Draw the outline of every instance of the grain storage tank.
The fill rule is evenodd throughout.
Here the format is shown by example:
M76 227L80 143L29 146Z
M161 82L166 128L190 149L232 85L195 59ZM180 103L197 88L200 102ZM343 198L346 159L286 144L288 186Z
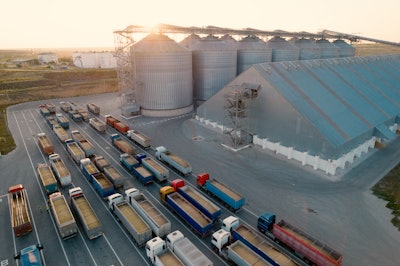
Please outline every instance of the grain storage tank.
M150 34L130 47L134 79L137 91L137 102L141 107L141 111L143 115L152 116L167 116L178 115L190 112L193 108L192 63L192 57L191 52L167 36L160 34Z
M237 73L238 75L247 69L254 64L264 63L271 62L272 58L272 49L267 47L265 43L262 40L255 36L247 36L239 41L237 44Z
M332 58L336 58L340 57L340 48L333 44L328 41L329 40L323 39L321 39L316 41L317 47L318 45L321 49L321 59Z
M198 35L194 34L191 34L189 35L179 42L179 44L186 48L191 49L192 46L202 38Z
M340 48L339 53L340 57L354 57L356 49L351 45L345 42L344 40L338 39L333 42L333 44Z
M292 61L299 60L299 48L295 46L279 36L276 36L267 41L266 46L271 49L272 49L272 62L283 61Z
M236 39L234 39L231 35L227 34L224 35L219 38L219 39L226 42L227 44L232 46L232 48L236 49L237 43Z
M308 60L317 59L321 58L321 49L320 47L316 45L315 39L297 38L293 38L289 41L294 45L299 48L299 59L302 60Z
M192 47L193 65L194 93L194 98L201 101L208 99L236 77L237 61L237 51L234 49L224 41L220 40L214 36L210 35L203 38Z

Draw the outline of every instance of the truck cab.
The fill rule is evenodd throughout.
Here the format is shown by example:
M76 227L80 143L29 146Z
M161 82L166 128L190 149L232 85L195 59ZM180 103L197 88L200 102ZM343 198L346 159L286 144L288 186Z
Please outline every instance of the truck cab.
M183 234L178 230L175 231L170 233L169 233L166 238L166 242L168 247L173 251L174 251L174 246L176 242L184 238L185 238Z
M161 238L157 236L158 237L156 237L152 239L147 242L145 248L147 257L148 257L153 264L155 263L156 256L164 251L167 247L165 241Z
M234 216L230 216L226 218L222 221L221 229L222 229L227 232L231 233L231 232L239 227L240 223L239 218L238 218Z
M109 209L113 210L114 208L114 204L117 204L123 201L124 201L124 199L122 195L118 193L114 193L116 194L113 194L107 197L109 204Z
M258 218L257 225L258 230L259 230L263 233L270 232L273 228L273 224L275 224L276 218L276 217L274 214L267 212L265 213L264 213Z
M32 245L25 248L24 248L17 253L14 257L16 260L20 260L20 265L23 266L32 266L34 265L39 266L43 265L42 260L43 260L39 251L43 249L43 247L41 244L35 244L37 245Z
M125 190L125 199L127 202L132 203L132 198L133 198L141 193L140 192L138 189L134 188L130 188L130 189Z
M219 230L214 233L213 233L211 242L212 246L215 251L219 251L218 252L219 255L225 247L230 244L231 235L230 232L226 231L223 229L219 229Z
M172 193L175 192L173 187L171 186L165 186L161 188L160 188L159 192L160 196L160 198L165 204L166 200L166 197L167 195Z

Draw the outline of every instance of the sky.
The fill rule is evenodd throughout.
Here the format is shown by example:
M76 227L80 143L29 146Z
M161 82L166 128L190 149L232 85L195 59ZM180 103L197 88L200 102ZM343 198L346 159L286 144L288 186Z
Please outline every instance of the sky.
M263 0L203 0L199 1L181 0L70 0L2 0L2 11L0 17L0 49L41 48L114 47L114 31L123 29L130 25L154 26L160 23L181 26L193 26L202 27L210 25L237 29L250 28L272 31L278 29L288 31L304 31L316 33L324 29L394 42L400 42L400 0L333 0L329 1L321 0L277 0L273 1Z

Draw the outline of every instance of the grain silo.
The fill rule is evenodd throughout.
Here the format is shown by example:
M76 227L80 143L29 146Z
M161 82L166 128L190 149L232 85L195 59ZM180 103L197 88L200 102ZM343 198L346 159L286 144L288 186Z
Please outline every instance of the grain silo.
M356 49L351 45L345 42L344 40L338 39L333 42L333 44L340 48L340 49L339 53L340 57L354 57Z
M179 44L186 48L191 49L192 46L202 38L198 35L194 34L191 34L179 42Z
M295 46L279 36L276 36L267 41L266 46L271 49L272 49L272 62L283 61L292 61L299 60L299 48Z
M317 46L315 40L313 39L299 38L301 39L295 38L293 38L289 41L292 43L297 47L299 48L299 59L302 60L308 60L317 59L321 58L321 48Z
M247 69L254 64L271 62L272 58L272 49L267 47L265 43L262 40L255 36L247 36L239 41L237 44L237 73L238 75Z
M237 45L237 43L236 39L234 39L231 35L227 34L224 35L219 38L219 39L226 42L227 44L232 46L233 49L236 49Z
M131 47L131 53L134 81L136 85L137 95L137 102L141 107L141 111L143 115L152 116L167 116L184 114L193 110L192 61L192 57L191 52L168 37L160 34L150 34Z
M321 49L321 59L332 58L336 58L340 57L340 48L332 43L325 39L321 39L316 41L317 47L318 45Z
M234 49L224 41L220 40L214 36L208 35L192 46L193 66L194 92L194 98L197 100L207 100L236 77L237 63L237 51Z

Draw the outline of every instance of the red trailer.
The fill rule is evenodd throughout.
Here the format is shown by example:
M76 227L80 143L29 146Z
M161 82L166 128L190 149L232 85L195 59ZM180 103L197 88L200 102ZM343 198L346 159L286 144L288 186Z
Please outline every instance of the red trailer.
M127 130L128 132L130 128L129 127L129 126L122 122L117 122L115 123L114 124L114 128L122 134L125 134L123 135L127 134Z
M111 115L105 115L106 124L110 125L111 127L115 127L115 123L121 122L119 120Z

